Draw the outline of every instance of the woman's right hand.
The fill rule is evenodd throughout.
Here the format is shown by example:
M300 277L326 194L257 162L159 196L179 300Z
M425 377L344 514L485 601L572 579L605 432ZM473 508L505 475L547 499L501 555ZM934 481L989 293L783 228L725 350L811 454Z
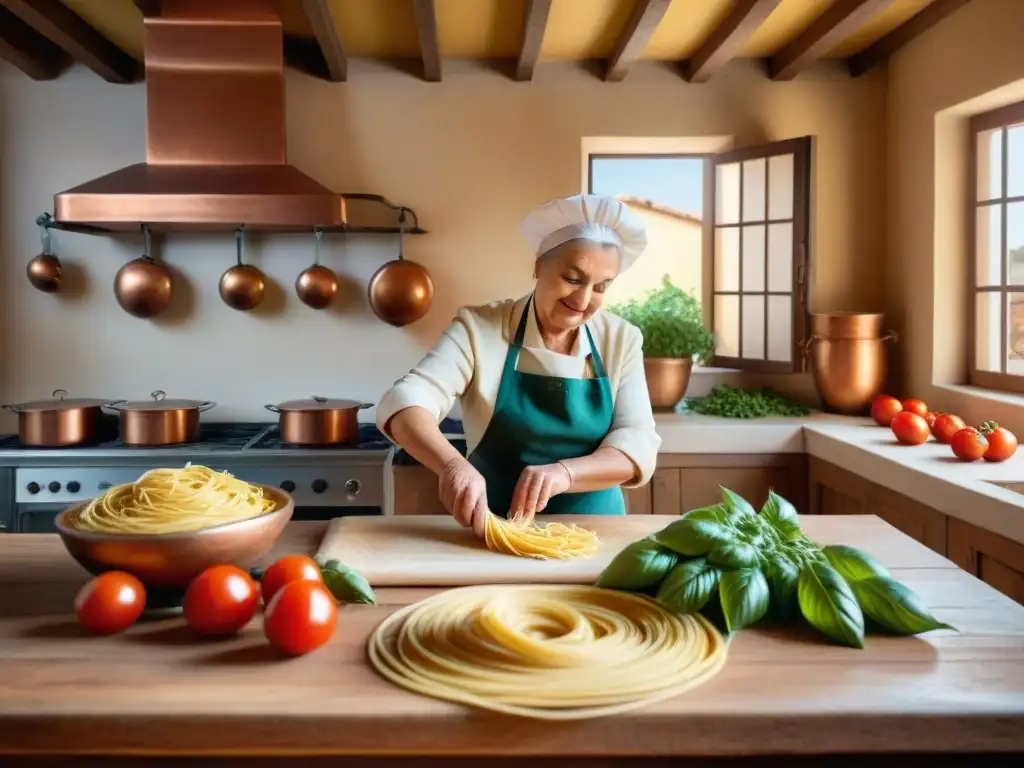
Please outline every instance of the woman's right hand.
M478 537L483 537L485 516L488 512L485 478L466 458L460 457L449 462L445 467L439 478L439 493L441 501L453 517L464 527L471 527Z

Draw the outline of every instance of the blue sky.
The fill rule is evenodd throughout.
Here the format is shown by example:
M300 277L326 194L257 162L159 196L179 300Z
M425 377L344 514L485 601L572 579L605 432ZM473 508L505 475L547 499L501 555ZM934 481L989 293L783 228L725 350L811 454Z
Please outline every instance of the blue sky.
M700 217L703 210L703 161L698 158L655 158L620 156L612 158L593 158L592 163L591 185L593 194L616 195L628 195L643 198Z

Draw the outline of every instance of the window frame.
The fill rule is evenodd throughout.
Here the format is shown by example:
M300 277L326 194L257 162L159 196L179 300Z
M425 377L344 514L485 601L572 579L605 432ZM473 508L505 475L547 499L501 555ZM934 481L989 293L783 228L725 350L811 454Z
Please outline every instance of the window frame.
M1007 207L1012 203L1024 203L1024 196L1008 196L1009 167L1008 146L1009 127L1024 123L1024 100L972 116L969 121L968 140L968 166L965 201L966 265L965 283L969 324L966 349L969 384L986 389L1024 394L1024 374L1006 373L1009 339L1009 296L1013 293L1024 293L1024 286L1014 287L1009 286L1009 254L1007 238ZM978 209L999 204L1004 210L1000 226L1000 284L996 286L977 286L977 272L980 256L977 249L977 225ZM977 301L978 293L997 293L1000 297L1000 372L979 370L977 366L976 350L978 334ZM999 197L979 199L978 137L982 132L1003 128L1001 152L1001 187Z

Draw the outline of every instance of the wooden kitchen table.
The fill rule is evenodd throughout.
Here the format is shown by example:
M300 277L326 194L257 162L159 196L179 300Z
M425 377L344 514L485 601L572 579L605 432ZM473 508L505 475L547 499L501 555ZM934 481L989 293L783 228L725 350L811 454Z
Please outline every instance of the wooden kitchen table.
M197 640L178 618L140 624L122 635L102 638L83 635L72 618L71 602L87 576L67 555L56 535L5 535L0 540L0 764L15 765L14 755L35 755L39 765L53 766L60 755L229 755L244 765L263 765L241 756L313 757L344 756L415 765L412 755L433 756L443 766L463 763L451 758L489 756L488 765L517 761L565 766L582 757L588 766L612 764L628 757L803 755L813 761L824 754L1009 753L1024 751L1024 609L874 516L818 518L812 525L820 542L841 541L874 552L897 577L919 592L940 619L960 628L911 638L870 636L864 651L838 647L809 632L760 629L738 633L720 676L687 695L628 715L582 722L548 723L494 715L410 694L383 681L368 667L364 648L370 632L390 612L436 590L395 588L378 591L379 606L346 606L340 611L338 631L328 646L303 658L281 659L264 643L258 619L238 637L220 641ZM325 528L318 523L292 523L275 552L313 552Z

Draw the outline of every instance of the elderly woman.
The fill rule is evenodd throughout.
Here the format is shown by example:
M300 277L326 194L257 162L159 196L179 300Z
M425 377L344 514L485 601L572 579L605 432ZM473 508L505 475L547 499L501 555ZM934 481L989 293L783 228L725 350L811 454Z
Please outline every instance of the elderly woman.
M647 246L643 223L615 198L587 195L547 201L526 217L520 228L536 255L533 272L536 288L526 297L462 309L432 351L381 398L376 419L384 434L439 477L440 500L459 523L482 535L484 514L488 511L513 520L531 520L535 513L625 514L622 487L640 487L651 478L661 440L655 428L643 366L641 334L637 328L602 309L606 291L614 278L635 261ZM465 458L441 435L438 425L459 399L469 454Z

